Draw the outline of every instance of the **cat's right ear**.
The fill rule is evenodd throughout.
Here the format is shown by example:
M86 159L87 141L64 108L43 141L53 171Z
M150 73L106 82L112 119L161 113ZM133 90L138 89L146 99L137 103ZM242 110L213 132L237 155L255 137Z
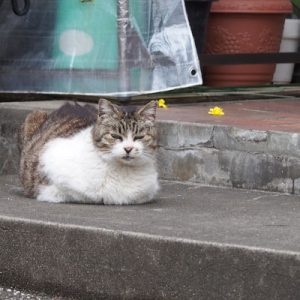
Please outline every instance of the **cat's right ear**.
M120 117L122 113L118 106L113 104L109 101L105 99L101 98L99 101L98 106L98 115L99 117L103 115L109 115L113 117Z

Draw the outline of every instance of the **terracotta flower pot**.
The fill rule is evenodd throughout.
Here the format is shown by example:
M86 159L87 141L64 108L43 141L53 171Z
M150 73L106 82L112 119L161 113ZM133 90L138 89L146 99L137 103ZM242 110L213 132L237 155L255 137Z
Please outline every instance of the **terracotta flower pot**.
M209 18L208 27L207 39L205 47L205 53L214 54L256 53L263 53L278 52L280 45L285 16L293 10L289 0L220 0L212 4L211 13ZM241 65L229 65L209 66L204 69L204 81L207 86L228 86L257 85L271 82L275 68L275 64L258 64L248 65L245 64Z

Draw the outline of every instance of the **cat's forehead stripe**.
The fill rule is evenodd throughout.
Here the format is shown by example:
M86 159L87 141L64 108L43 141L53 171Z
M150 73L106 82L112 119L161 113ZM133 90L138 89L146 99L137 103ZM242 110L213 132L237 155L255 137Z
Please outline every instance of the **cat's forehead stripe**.
M126 131L126 124L123 119L122 121L121 119L121 122L119 124L120 131L121 133Z
M132 131L133 134L135 134L139 131L139 127L140 127L137 121L132 119L122 119L119 123L117 130L119 133L124 134L129 131Z

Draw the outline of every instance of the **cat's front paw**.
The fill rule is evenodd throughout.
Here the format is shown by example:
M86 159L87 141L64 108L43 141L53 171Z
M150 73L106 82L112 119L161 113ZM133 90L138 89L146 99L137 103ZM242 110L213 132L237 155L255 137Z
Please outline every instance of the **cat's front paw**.
M39 189L39 192L37 196L37 199L38 201L56 203L61 203L66 202L64 194L54 185L49 185L45 186L41 186Z

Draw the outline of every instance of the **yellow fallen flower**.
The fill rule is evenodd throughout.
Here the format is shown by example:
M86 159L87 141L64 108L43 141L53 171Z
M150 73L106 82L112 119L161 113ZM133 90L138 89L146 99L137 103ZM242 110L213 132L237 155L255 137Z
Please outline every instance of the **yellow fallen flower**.
M215 108L210 108L210 109L208 113L208 114L216 116L223 116L225 114L222 108L217 106L213 107Z
M167 104L166 104L164 99L159 99L158 102L158 107L161 108L167 109L168 108Z

